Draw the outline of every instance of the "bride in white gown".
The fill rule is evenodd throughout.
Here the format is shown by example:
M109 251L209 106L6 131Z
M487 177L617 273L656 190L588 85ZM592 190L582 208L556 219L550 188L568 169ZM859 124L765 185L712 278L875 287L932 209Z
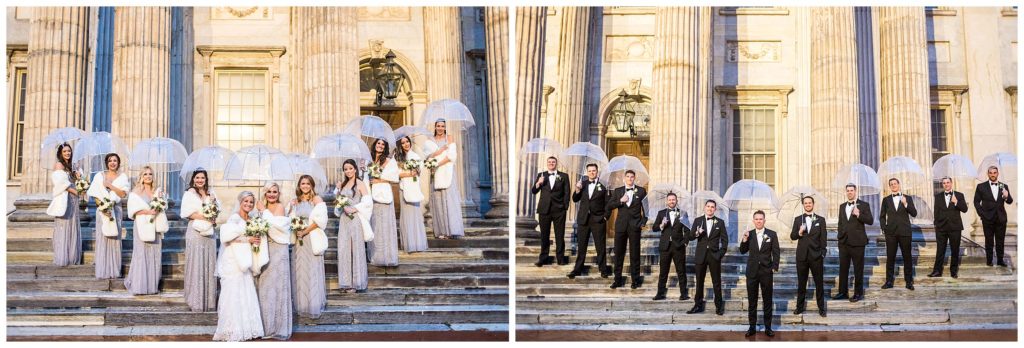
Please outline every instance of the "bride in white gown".
M252 246L261 245L260 237L245 237L245 227L255 206L255 195L249 191L243 191L239 196L235 211L220 229L220 238L221 246L217 263L217 275L220 279L220 292L218 302L218 324L213 339L219 341L241 341L262 337L264 333L257 293L253 277L252 269L263 265L254 265Z

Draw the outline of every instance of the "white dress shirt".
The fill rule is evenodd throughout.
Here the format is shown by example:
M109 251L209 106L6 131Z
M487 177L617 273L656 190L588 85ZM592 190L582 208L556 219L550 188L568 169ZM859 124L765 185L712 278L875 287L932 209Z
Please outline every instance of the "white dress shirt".
M989 184L994 200L998 200L999 198L999 187L998 182L991 182L990 180Z
M852 216L852 212L856 205L856 201L849 201L846 206L845 209L847 218L850 219Z
M626 207L631 206L635 192L635 186L631 187L626 187L625 192L625 193L628 198L627 202L626 203Z
M809 233L813 225L813 215L809 215L805 213L804 216L804 223L806 227L806 229L805 233Z
M759 229L761 230L756 230L757 245L759 249L761 248L764 242L765 230L763 229Z
M593 195L593 193L596 187L596 183L592 182L588 184L588 197L592 197Z
M945 202L947 208L950 207L950 203L951 199L953 193L951 191L949 192L944 192Z
M900 194L893 194L892 199L896 210L899 210L899 206L901 202L902 195Z
M557 178L557 172L548 172L548 179L550 188L553 189L555 186Z

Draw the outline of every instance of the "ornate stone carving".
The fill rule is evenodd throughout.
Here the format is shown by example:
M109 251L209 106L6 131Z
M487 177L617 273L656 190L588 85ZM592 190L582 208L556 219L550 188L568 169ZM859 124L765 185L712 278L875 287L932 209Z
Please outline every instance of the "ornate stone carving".
M357 12L358 20L363 21L407 21L411 20L411 12L409 7L359 7Z
M608 35L605 39L605 61L611 62L620 61L649 61L654 59L654 35Z
M243 7L235 7L225 6L223 7L215 7L211 8L211 19L219 20L222 19L242 19L261 20L272 19L272 14L273 12L270 7L259 6Z
M727 61L731 63L740 62L774 62L780 60L781 45L781 41L729 41L727 44Z

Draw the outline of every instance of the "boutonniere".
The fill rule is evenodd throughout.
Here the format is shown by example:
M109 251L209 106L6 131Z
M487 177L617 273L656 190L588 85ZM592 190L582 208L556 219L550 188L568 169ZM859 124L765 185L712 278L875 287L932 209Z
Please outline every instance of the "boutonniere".
M819 223L817 222L813 224L815 225L813 226L819 226Z
M602 185L599 183L597 183L595 187L595 190L598 191L602 191Z
M771 240L771 238L770 237L766 237L764 241L766 243L770 242Z

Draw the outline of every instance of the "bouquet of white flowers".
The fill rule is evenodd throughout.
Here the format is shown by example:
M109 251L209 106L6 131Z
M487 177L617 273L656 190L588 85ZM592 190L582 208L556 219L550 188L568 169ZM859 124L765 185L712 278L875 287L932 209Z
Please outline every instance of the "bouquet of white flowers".
M377 179L381 177L383 168L379 165L380 164L374 163L367 168L367 172L370 178Z
M255 237L266 238L268 234L270 227L269 222L265 219L261 217L255 217L246 222L245 231L244 235L248 237ZM259 246L252 246L253 252L259 252L260 250Z
M90 184L79 172L77 176L78 178L74 183L75 187L79 194L80 195L84 195L89 188Z
M115 203L108 198L101 198L97 200L97 208L100 212L104 213L109 221L113 221L112 209L113 209Z
M214 227L218 226L217 225L216 220L220 213L220 208L211 197L207 197L203 204L202 208L202 212L203 216L211 222Z
M418 171L423 165L424 164L420 161L412 159L405 161L403 164L403 169L407 171ZM418 181L418 175L412 177L414 181Z
M161 196L155 196L149 205L150 209L155 211L158 214L166 210L167 202L165 198Z
M434 176L434 172L439 166L439 162L436 158L432 158L425 161L424 160L423 166L431 171L431 180L433 180Z
M351 200L348 196L344 195L339 195L336 200L335 205L335 209L337 209L343 213L351 219L354 218L354 214L351 214L344 211L344 208L352 205Z
M309 225L307 217L296 216L291 218L291 223L290 228L293 234L296 234L297 240L299 245L301 246L304 244L301 238L298 237L297 234L300 231L305 229Z

